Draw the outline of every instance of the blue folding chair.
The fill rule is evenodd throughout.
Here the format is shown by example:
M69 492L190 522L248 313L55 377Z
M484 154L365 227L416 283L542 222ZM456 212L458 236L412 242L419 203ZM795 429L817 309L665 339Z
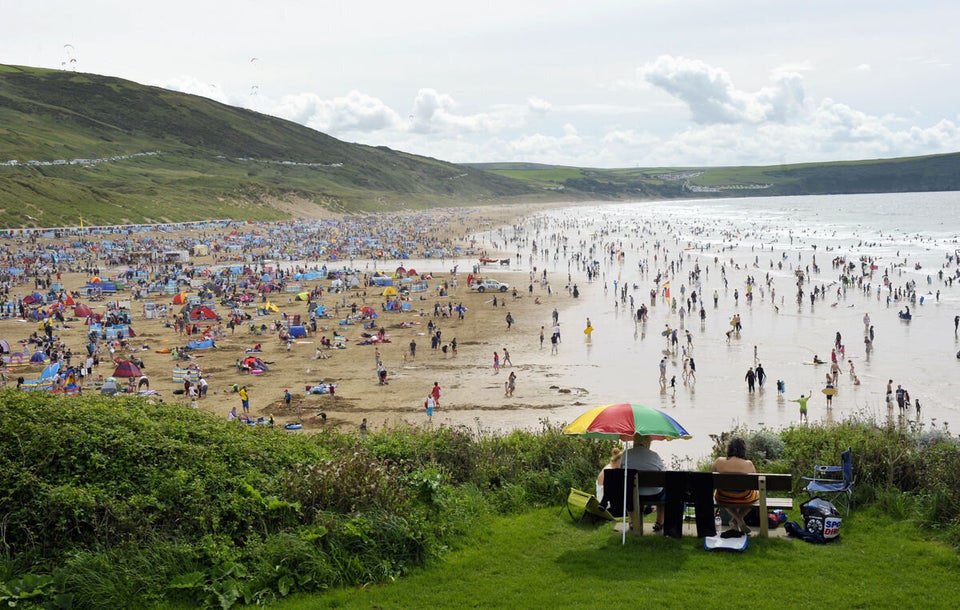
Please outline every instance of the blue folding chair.
M841 462L840 466L832 465L814 465L814 477L801 477L809 482L805 488L811 498L815 496L820 496L843 508L847 516L853 503L853 493L854 481L852 469L852 450L849 448L841 454Z

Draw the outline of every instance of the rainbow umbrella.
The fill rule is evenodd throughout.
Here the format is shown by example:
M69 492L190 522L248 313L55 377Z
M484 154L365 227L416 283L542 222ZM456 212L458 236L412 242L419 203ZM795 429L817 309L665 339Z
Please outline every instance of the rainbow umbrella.
M616 403L596 407L581 415L564 429L564 434L584 436L591 438L611 438L627 441L638 435L648 436L655 440L690 439L691 435L674 419L661 411L643 405L628 403ZM626 513L627 477L624 477L622 543L625 544L626 530ZM623 468L628 468L628 456L625 452Z
M656 440L690 439L691 435L674 419L661 411L640 404L624 403L616 403L596 407L581 415L564 429L564 434L585 436L592 438L618 438L622 440L630 440L637 434L651 437Z

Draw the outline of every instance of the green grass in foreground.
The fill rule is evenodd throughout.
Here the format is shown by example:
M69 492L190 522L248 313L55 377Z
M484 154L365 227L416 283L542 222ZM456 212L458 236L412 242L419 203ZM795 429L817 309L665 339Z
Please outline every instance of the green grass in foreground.
M558 516L556 509L540 509L518 516L495 519L488 536L477 546L451 553L443 563L391 584L362 589L339 590L318 596L297 595L272 606L283 610L326 608L609 608L634 607L689 608L956 608L955 583L960 570L958 555L945 545L925 540L911 524L896 522L872 509L858 510L842 525L841 540L822 547L795 540L752 539L746 553L705 552L697 538L628 537L625 547L609 525L582 527L573 525L565 512ZM799 520L799 509L790 514Z

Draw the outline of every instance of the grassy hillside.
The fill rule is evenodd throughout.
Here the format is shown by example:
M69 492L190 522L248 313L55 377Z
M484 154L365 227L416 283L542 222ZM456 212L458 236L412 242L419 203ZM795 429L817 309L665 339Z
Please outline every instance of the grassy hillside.
M52 226L77 224L80 214L87 223L109 224L192 220L210 218L279 219L289 216L275 201L296 201L309 215L311 206L336 211L381 210L466 202L478 202L532 194L527 184L469 168L387 149L346 143L298 124L193 96L96 75L0 65L0 163L16 159L19 165L0 165L0 226ZM50 164L78 159L90 161L74 164ZM24 165L33 159L41 164Z
M671 198L802 195L858 193L943 191L960 190L960 153L916 157L859 161L747 167L597 169L515 163L475 164L471 166L505 177L525 181L533 188L561 193L565 191L591 193L604 198Z

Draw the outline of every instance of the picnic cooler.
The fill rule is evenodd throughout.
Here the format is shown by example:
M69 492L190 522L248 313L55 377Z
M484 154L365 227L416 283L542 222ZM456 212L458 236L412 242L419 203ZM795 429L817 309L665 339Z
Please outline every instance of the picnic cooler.
M840 513L832 503L820 497L816 497L801 505L801 513L805 530L823 535L826 540L834 539L839 535L842 518Z

